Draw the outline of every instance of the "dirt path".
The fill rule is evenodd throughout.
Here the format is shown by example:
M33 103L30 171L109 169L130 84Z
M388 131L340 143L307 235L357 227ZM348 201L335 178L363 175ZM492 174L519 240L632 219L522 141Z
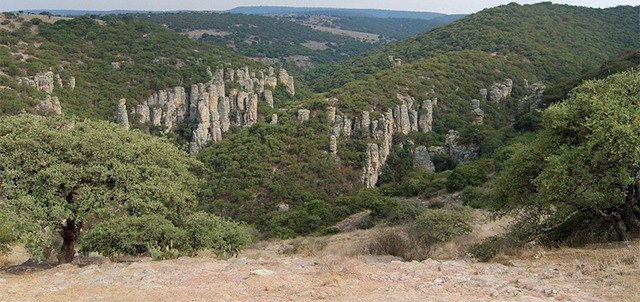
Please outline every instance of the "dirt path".
M37 272L14 274L0 271L0 301L289 301L308 301L315 300L338 301L599 301L640 301L640 248L637 244L584 250L565 249L540 253L522 260L503 259L500 263L477 263L470 260L458 260L411 262L402 262L392 257L335 255L346 237L338 238L322 245L322 251L313 253L313 247L308 250L313 256L293 255L289 256L279 253L286 245L281 242L267 243L245 252L238 258L219 260L208 258L184 258L167 261L155 262L144 259L131 263L108 263L81 267L65 265Z

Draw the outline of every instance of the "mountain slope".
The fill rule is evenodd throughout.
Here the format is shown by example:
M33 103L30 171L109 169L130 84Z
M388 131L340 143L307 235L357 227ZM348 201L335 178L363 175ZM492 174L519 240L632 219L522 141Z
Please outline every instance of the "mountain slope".
M315 30L308 26L301 25L287 20L262 16L224 13L194 12L177 13L140 14L136 17L166 26L178 32L188 34L195 38L220 46L232 49L243 55L263 59L273 62L292 63L300 67L307 67L323 63L334 62L345 57L373 49L375 45L352 38Z
M157 90L180 85L188 86L192 84L204 82L208 79L207 67L230 66L263 66L228 50L195 41L155 24L127 16L106 16L99 20L83 17L48 24L37 19L26 21L21 17L9 14L10 22L15 22L15 29L0 31L0 80L4 89L0 89L0 113L12 114L31 107L38 100L45 99L45 93L21 82L27 83L39 74L50 87L50 96L59 97L64 113L92 118L112 119L114 110L119 99L126 98L133 106ZM46 72L52 72L51 77L47 76ZM59 82L55 75L61 76ZM74 85L70 83L73 77Z
M265 15L286 14L318 14L342 17L360 17L383 18L400 18L423 19L427 20L444 16L446 14L431 12L399 11L393 10L371 9L357 9L335 8L326 8L273 6L245 6L243 7L237 7L228 11L232 13L255 14Z
M640 37L638 33L638 18L640 7L623 6L606 9L596 9L546 3L523 6L514 3L507 5L481 11L451 24L399 42L386 45L367 54L351 58L334 65L320 67L309 74L308 78L318 92L341 86L352 79L360 79L379 70L387 69L393 67L387 58L393 56L402 59L405 64L451 51L472 49L500 55L517 55L530 62L543 80L555 81L561 78L574 76L584 69L594 67L625 49L640 46Z

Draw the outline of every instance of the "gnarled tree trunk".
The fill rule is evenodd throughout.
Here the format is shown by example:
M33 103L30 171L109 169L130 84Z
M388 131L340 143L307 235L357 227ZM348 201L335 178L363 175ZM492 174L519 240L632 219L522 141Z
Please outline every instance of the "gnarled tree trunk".
M59 263L69 263L73 261L75 256L75 244L77 240L81 229L81 225L82 224L70 219L68 219L61 224L60 234L63 239L63 242L60 253L58 256Z

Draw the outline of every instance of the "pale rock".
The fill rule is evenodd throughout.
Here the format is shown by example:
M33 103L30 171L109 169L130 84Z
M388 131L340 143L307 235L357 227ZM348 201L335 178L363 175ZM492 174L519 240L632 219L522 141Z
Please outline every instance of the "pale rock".
M524 113L539 108L543 100L546 87L542 82L539 82L529 85L525 79L527 91L527 95L522 98L519 102L518 111L520 113Z
M224 97L218 104L218 111L219 113L222 132L225 133L229 131L231 123L230 122L230 102L231 104L229 97Z
M336 108L334 107L327 107L326 110L329 123L333 125L336 121Z
M112 69L117 70L119 70L121 67L121 62L111 62L111 65Z
M330 138L329 150L330 154L335 155L333 156L337 155L337 149L338 151L337 142L337 137L334 135L333 134Z
M249 98L247 105L247 107L245 117L245 124L246 126L250 126L256 123L258 119L258 97L256 94L252 94Z
M211 137L209 133L207 124L199 124L197 129L193 131L189 150L190 154L196 154L200 152L204 147L208 143L211 141Z
M428 133L432 131L433 119L433 104L435 103L430 100L424 100L421 106L421 112L419 116L418 126L419 130L423 133Z
M130 127L127 110L126 103L126 99L120 99L118 103L116 114L116 122L128 130Z
M513 87L513 81L510 79L506 79L502 82L498 82L493 84L493 85L489 90L488 95L489 93L489 98L492 102L497 103L504 100L511 95Z
M353 121L346 116L343 116L342 121L343 123L342 128L342 132L345 137L350 137L352 133L353 125Z
M150 121L150 110L148 105L143 104L139 104L138 106L137 104L135 111L139 116L140 117L139 120L140 123L146 123Z
M441 146L432 146L428 148L428 152L431 154L446 154L445 149L445 147Z
M334 117L334 121L332 131L333 135L337 136L338 137L342 134L343 124L343 117L340 115Z
M158 107L151 107L150 119L151 123L155 126L161 126L162 122L162 112L163 112L162 108Z
M226 68L225 71L224 76L224 80L227 81L234 82L235 78L235 70L231 68Z
M262 94L262 96L263 100L267 103L270 108L274 108L274 104L273 93L271 90L264 90Z
M460 142L460 138L458 132L453 130L450 130L445 140L445 144L444 149L445 149L445 153L455 160L460 162L463 161L474 159L478 156L478 151L476 146L472 144L464 145Z
M272 115L271 119L270 124L278 124L278 115L276 114L272 114Z
M415 110L409 110L410 132L411 131L419 131L419 123L418 112Z
M364 133L369 133L370 131L371 124L370 113L369 111L363 111L362 113L361 128Z
M298 120L301 124L304 123L309 120L310 116L310 110L306 109L299 109L298 112L297 116Z
M71 90L74 90L76 86L76 78L72 76L73 77L70 77L67 83L67 84Z
M488 95L488 90L485 88L483 88L479 90L479 94L481 99L484 100L486 100Z
M60 102L58 98L59 97L53 97L49 95L47 95L44 100L43 100L39 102L35 105L35 109L38 114L46 116L47 115L54 114L58 115L62 114L62 110Z
M34 76L34 81L36 89L39 90L46 92L47 94L51 94L53 92L54 88L54 76L53 72L49 71L50 72L43 73L39 73Z
M481 101L477 99L473 99L472 101L471 99L472 108L475 109L479 109L480 107Z
M275 74L273 67L269 67L268 75L266 77L265 82L265 86L271 88L271 89L275 89L278 83L278 80Z
M295 96L295 91L294 78L288 74L288 73L285 69L281 68L279 72L279 77L278 79L281 85L285 86L286 90L291 96Z
M484 120L485 114L483 110L479 108L477 108L473 110L474 116L475 116L473 124L476 125L482 125Z
M56 77L56 81L59 87L62 88L64 87L63 82L59 74L56 74L55 77Z
M431 159L431 157L428 150L425 146L419 146L415 148L414 153L414 158L413 165L414 169L421 169L434 172L435 170L435 166Z
M380 160L379 147L377 144L369 143L367 146L366 155L366 160L363 169L362 182L366 188L375 188L377 183L382 164Z

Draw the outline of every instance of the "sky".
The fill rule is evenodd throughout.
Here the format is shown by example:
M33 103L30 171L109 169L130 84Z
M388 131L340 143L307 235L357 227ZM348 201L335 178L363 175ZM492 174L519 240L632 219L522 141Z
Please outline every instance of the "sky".
M248 0L120 0L86 0L82 1L74 0L0 0L0 11L13 11L31 9L107 10L144 10L148 11L167 10L225 10L240 6L284 6L309 7L369 8L399 10L436 12L450 14L473 13L483 9L513 2L524 4L538 3L542 1L494 0L407 0L385 1L359 0L268 0L264 1ZM593 7L614 7L620 5L640 5L640 0L569 0L565 1L551 1L557 3Z

